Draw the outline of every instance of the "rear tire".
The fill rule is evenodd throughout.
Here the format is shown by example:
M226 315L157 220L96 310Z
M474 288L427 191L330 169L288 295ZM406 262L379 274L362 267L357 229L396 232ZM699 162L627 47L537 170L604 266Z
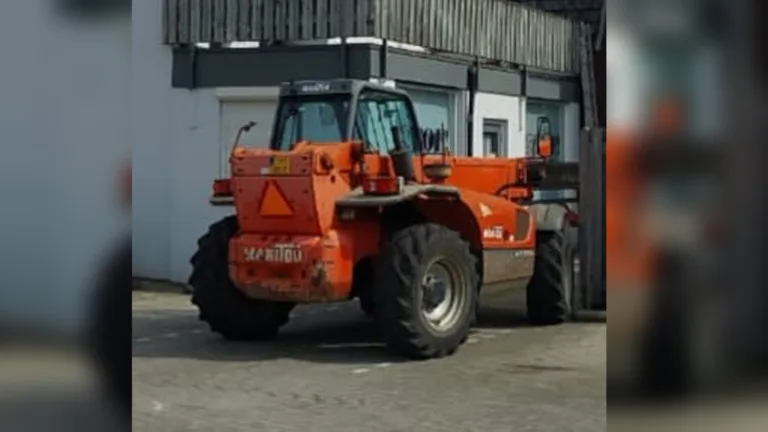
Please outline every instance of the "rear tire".
M365 295L358 298L359 303L361 311L367 316L370 317L374 316L375 307L374 302L372 296L368 295Z
M389 348L400 355L419 359L441 357L452 354L466 341L476 313L478 277L476 259L470 251L469 245L457 233L439 225L431 224L419 224L402 229L395 233L384 248L378 259L376 271L375 302L375 318Z
M237 341L274 339L281 327L288 322L290 313L295 304L255 300L247 297L239 291L229 278L228 267L228 249L230 239L238 230L236 217L230 216L210 226L209 231L198 242L198 250L191 259L193 270L188 282L193 289L191 302L199 309L199 319L207 323L212 331L221 334L225 339Z
M572 270L574 250L565 232L559 231L537 231L536 251L534 273L527 287L526 300L529 321L535 325L553 325L562 323L570 319L572 312L573 274Z

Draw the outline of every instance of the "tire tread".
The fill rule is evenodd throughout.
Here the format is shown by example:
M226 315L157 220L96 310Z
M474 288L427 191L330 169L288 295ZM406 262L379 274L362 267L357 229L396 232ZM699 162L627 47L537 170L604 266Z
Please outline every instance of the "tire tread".
M470 326L474 321L476 311L477 289L471 290L470 305L455 335L439 339L420 328L420 317L413 304L413 290L422 270L422 262L431 256L431 249L437 244L442 246L461 260L462 267L466 269L465 278L472 287L477 287L479 283L475 256L470 252L469 245L456 232L439 225L427 223L409 226L396 232L384 247L376 268L377 280L375 310L377 320L390 348L399 354L418 359L443 357L452 354L466 341Z
M227 257L230 238L238 231L236 216L229 216L211 225L207 233L198 240L198 249L190 259L193 269L188 281L189 285L193 287L191 302L198 308L200 320L207 323L211 331L220 334L226 339L235 341L272 339L276 336L280 328L288 322L290 312L296 304L290 303L280 303L248 298L237 289L229 278Z

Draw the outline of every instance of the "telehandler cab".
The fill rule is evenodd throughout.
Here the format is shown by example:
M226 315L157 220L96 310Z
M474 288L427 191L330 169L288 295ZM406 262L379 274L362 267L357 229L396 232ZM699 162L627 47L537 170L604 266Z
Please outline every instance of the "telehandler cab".
M579 301L575 298L573 265L576 255L575 226L579 219L564 202L534 203L534 189L578 188L578 165L550 161L551 145L545 121L539 126L538 157L513 159L452 156L443 143L425 143L429 136L421 133L408 93L379 83L347 79L318 82L293 82L282 86L269 149L243 148L236 142L254 123L242 127L231 153L231 177L214 181L212 202L234 205L235 215L216 222L199 241L189 281L201 320L229 340L270 339L288 320L292 308L299 303L339 302L358 298L364 311L373 316L389 348L412 359L451 355L466 340L476 315L479 291L489 286L527 285L527 308L531 323L556 324L567 320ZM439 150L428 155L426 148Z

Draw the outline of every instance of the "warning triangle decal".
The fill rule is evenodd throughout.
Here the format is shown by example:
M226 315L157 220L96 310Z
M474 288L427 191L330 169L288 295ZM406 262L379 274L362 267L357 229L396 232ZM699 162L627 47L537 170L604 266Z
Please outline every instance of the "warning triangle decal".
M293 210L277 184L273 181L268 181L261 199L261 204L259 208L260 215L266 217L289 216L293 215Z

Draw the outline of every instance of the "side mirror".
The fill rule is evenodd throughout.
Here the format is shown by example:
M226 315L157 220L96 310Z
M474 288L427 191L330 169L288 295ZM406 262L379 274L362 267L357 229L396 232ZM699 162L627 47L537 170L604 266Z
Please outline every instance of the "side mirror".
M541 138L537 144L537 152L540 157L545 158L549 158L552 154L552 142L551 137L547 136L548 137Z
M240 140L243 134L250 132L251 129L258 124L252 120L244 125L239 129L232 145L230 153L230 158L234 155L236 149L238 148Z
M545 117L539 117L537 124L537 138L536 143L538 156L546 159L552 155L552 151L551 124L549 118Z

